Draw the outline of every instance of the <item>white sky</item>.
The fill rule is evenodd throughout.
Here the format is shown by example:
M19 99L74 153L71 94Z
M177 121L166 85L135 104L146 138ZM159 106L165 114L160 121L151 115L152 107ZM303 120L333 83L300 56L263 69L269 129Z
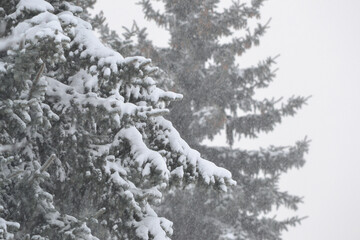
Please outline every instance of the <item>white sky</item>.
M247 140L239 144L243 147L251 147L284 144L291 144L307 135L312 141L305 168L293 171L283 176L282 189L304 197L305 203L301 205L298 214L309 216L301 225L284 234L284 240L340 240L358 240L360 236L360 166L358 154L360 147L360 80L360 0L276 0L266 2L262 12L264 22L271 17L271 27L258 48L252 50L239 62L245 64L254 63L265 57L281 54L277 65L280 69L272 86L261 94L288 97L294 95L312 96L308 105L292 118L288 118L271 133L254 140ZM144 21L140 6L135 5L136 1L122 0L98 0L96 11L103 10L112 28L121 32L121 26L131 26L133 19L137 21L139 26L147 26L150 38L160 45L166 45L168 37L164 31L158 30L154 24Z

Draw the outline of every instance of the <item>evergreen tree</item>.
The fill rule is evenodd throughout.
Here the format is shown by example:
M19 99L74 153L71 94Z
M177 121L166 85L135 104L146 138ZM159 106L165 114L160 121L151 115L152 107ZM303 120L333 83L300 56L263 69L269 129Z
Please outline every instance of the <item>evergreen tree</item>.
M56 240L77 239L91 240L100 239L156 239L163 240L168 239L172 232L172 223L166 219L158 216L152 206L157 203L166 187L192 183L207 185L225 191L229 185L234 185L230 172L204 159L183 140L170 122L162 116L168 112L167 106L169 102L181 99L182 95L157 88L151 76L158 69L151 66L151 60L141 57L125 57L110 48L103 45L93 32L92 27L85 19L90 19L86 10L94 1L78 0L70 1L48 0L0 0L0 143L0 239Z
M166 81L161 82L164 88L184 93L183 101L170 104L171 113L168 117L190 145L218 164L231 170L238 186L224 197L205 189L193 188L186 192L174 191L166 196L162 211L174 221L175 231L173 239L227 239L276 240L281 239L281 232L301 221L297 216L282 220L268 215L276 208L283 207L295 210L302 199L279 190L278 184L280 175L293 168L298 168L304 165L304 155L308 149L308 140L303 140L290 147L271 147L254 151L231 148L236 138L247 137L256 138L258 133L272 131L277 124L281 123L283 117L292 116L305 104L307 99L303 97L293 97L285 101L278 99L258 99L254 97L256 90L268 87L275 76L274 66L275 57L260 61L258 65L245 68L239 66L237 59L252 47L258 45L268 26L268 23L252 27L251 21L260 22L260 8L265 0L257 0L241 3L235 0L230 7L223 9L218 8L219 0L162 0L165 12L154 10L151 0L140 0L146 18L155 22L170 33L169 47L161 48L154 46L147 36L145 29L139 30L136 25L125 33L123 39L110 31L100 14L96 18L103 39L119 50L131 51L134 56L140 54L153 59L164 71L158 76ZM226 128L226 136L229 147L212 147L199 145L206 138L211 139ZM132 46L128 43L134 38Z

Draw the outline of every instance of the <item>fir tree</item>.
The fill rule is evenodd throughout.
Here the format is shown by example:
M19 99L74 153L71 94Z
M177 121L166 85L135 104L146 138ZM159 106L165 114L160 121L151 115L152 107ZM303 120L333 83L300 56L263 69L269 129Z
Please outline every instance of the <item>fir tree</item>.
M277 124L281 123L283 117L292 116L305 104L307 99L303 97L294 97L285 101L281 99L258 99L254 97L256 90L268 87L275 76L275 57L260 61L258 65L245 68L239 66L237 59L252 47L257 46L268 27L268 23L264 24L259 23L254 27L249 23L260 18L260 8L265 0L255 0L250 3L235 1L230 7L223 9L218 8L219 0L163 0L164 12L154 10L151 0L142 0L140 3L147 19L155 22L170 33L169 47L158 48L147 38L146 29L139 30L136 25L125 33L124 38L128 43L136 35L132 47L121 48L131 52L135 55L141 54L151 58L164 70L160 75L164 88L182 92L184 96L183 101L170 104L171 112L169 117L184 138L195 148L218 164L231 170L238 185L232 192L224 196L199 188L192 188L186 192L175 191L166 196L166 204L162 204L162 210L168 217L173 219L176 230L173 239L258 239L276 240L281 239L281 232L301 221L297 216L282 220L267 215L276 208L284 207L296 210L302 199L280 190L278 184L280 175L293 168L298 168L304 165L304 155L308 149L308 140L303 140L290 147L271 147L254 151L230 148L236 140L245 137L256 138L259 133L272 131ZM229 147L213 147L203 146L199 143L206 138L211 138L226 128L226 136ZM103 23L98 25L104 40L111 39L108 43L118 48L122 42L110 36L110 30L99 15L96 20Z
M141 57L124 57L112 49L103 45L93 32L91 24L86 21L89 17L86 8L91 6L94 1L24 0L0 0L1 25L0 54L0 239L56 240L75 239L93 240L98 239L168 239L172 232L172 222L157 215L152 206L159 201L165 187L191 183L204 184L225 191L229 185L235 185L229 172L200 157L199 153L189 147L172 125L163 115L169 112L167 105L172 101L181 99L182 95L159 89L151 77L158 69L151 66L151 60Z

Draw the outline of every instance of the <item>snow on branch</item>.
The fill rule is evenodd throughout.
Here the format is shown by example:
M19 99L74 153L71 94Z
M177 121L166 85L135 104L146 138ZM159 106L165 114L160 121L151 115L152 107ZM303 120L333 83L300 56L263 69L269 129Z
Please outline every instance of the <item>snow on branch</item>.
M128 141L131 148L130 154L132 155L134 160L134 164L141 166L142 170L142 175L145 176L150 174L152 169L160 173L158 173L166 182L170 175L166 165L165 159L157 152L149 149L145 144L142 139L142 137L138 130L134 127L129 128L125 128L121 130L117 135L124 140Z
M227 186L232 185L236 185L236 182L232 178L231 173L227 170L223 168L218 167L213 163L209 161L202 158L199 152L195 150L190 148L188 144L181 138L177 130L172 126L171 122L160 116L154 119L154 124L159 126L162 130L163 128L164 137L162 140L164 145L170 147L171 151L178 153L181 156L177 159L177 163L184 166L184 170L181 168L175 168L176 174L178 177L182 177L184 174L183 170L192 172L190 173L199 176L203 180L205 184L212 185L218 184L220 189L227 192Z

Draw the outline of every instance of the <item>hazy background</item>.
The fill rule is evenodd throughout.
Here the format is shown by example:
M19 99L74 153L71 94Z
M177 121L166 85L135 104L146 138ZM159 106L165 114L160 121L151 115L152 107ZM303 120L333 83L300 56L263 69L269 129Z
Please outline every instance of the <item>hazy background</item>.
M244 58L240 58L240 64L246 65L253 64L266 57L281 54L278 63L279 70L275 81L270 88L261 92L259 96L289 97L293 95L312 96L308 105L292 118L287 118L270 134L262 134L259 139L241 141L239 146L243 148L255 148L259 146L278 145L289 145L306 136L312 140L310 152L307 156L307 163L304 168L290 172L282 177L281 188L304 197L304 202L297 213L301 216L310 216L301 225L284 234L284 240L360 240L360 165L359 161L360 113L360 0L273 0L266 2L262 10L263 23L272 17L271 27L261 41L260 47L252 48ZM98 0L95 11L103 10L112 29L122 32L122 26L131 26L134 18L139 26L148 28L149 36L158 46L167 45L168 36L165 31L158 29L155 24L144 21L140 6L131 0ZM215 144L224 144L222 137L218 137Z

